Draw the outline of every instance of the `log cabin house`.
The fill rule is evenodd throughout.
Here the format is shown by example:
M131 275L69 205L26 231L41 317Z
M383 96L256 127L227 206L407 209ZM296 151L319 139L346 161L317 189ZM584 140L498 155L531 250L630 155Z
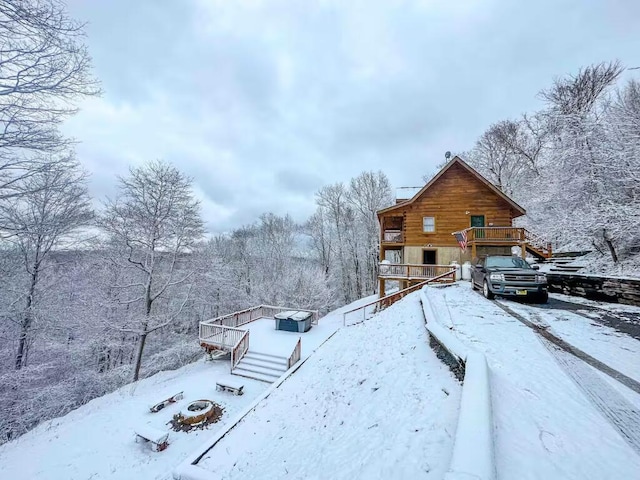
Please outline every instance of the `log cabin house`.
M384 262L380 265L379 274L380 297L385 296L385 280L399 280L401 288L432 278L448 270L453 261L461 264L478 256L489 254L511 254L513 246L518 246L523 256L528 252L534 256L543 259L551 256L551 246L537 238L525 229L513 226L513 219L525 215L525 210L456 155L422 188L411 199L397 200L396 205L377 211L380 228L380 246L379 259ZM466 249L462 248L458 240L466 238Z

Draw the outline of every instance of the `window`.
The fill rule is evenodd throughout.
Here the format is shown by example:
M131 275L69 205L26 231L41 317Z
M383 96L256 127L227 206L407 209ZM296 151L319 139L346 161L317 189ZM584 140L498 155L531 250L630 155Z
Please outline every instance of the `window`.
M435 217L423 217L423 232L427 233L431 233L435 232Z

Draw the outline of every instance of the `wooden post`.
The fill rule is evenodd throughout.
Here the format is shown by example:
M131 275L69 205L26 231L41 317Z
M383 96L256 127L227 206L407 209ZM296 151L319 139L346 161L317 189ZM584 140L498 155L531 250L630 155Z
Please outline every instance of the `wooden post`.
M472 262L476 257L476 246L475 242L470 246L472 247L471 251L472 255Z
M522 242L521 245L521 258L524 259L526 258L526 242Z
M381 298L385 296L385 279L380 277L379 278L379 298Z

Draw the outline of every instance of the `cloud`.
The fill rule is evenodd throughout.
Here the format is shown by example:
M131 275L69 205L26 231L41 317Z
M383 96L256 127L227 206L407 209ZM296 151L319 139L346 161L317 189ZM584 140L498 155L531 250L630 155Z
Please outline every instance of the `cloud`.
M396 186L415 185L442 160L445 151L466 151L489 124L540 107L535 93L550 84L554 76L569 73L586 64L616 58L633 63L640 41L630 26L625 11L634 6L621 1L513 3L508 1L376 0L347 2L332 0L301 2L290 0L207 0L159 3L153 0L96 2L70 1L71 15L89 21L87 42L106 94L101 98L84 101L79 114L64 124L65 132L79 139L78 157L92 173L92 191L97 198L113 192L116 175L126 174L128 166L159 158L168 160L193 177L210 232L225 231L252 221L267 211L304 220L314 209L314 192L320 186L350 179L365 170L383 170Z

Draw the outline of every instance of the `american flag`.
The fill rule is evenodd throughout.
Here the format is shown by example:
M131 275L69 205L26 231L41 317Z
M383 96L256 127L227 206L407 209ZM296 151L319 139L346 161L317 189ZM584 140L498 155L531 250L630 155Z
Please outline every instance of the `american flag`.
M464 230L457 232L453 233L455 236L463 252L466 252L467 244L467 235L465 230Z

